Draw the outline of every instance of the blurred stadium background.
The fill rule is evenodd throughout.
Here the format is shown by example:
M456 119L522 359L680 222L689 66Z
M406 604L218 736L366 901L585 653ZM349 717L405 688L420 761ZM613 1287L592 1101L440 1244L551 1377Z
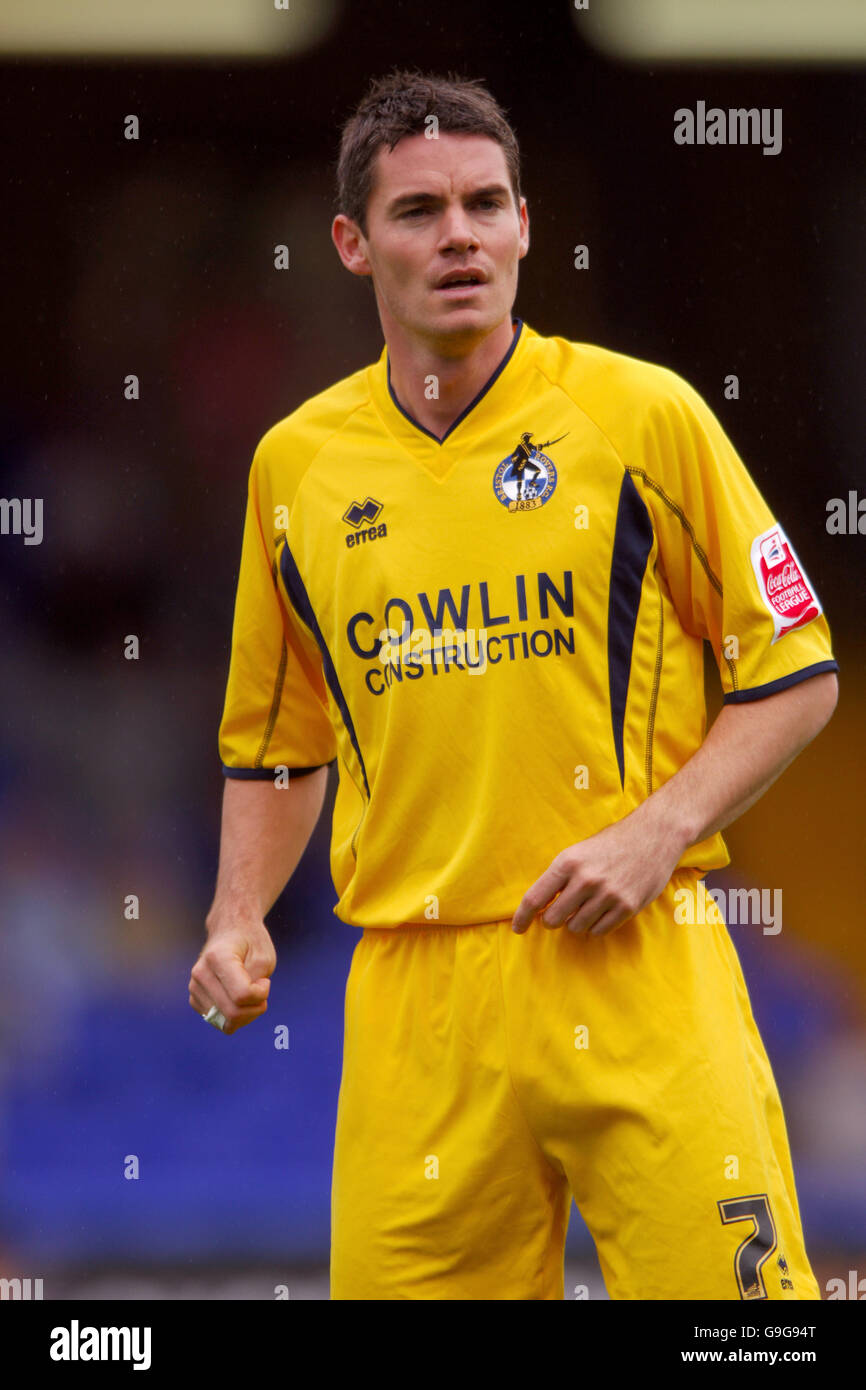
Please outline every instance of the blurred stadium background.
M0 416L3 496L44 497L46 537L39 547L0 536L3 674L0 705L0 1277L43 1278L45 1297L242 1298L327 1298L330 1164L341 1056L343 985L358 932L335 919L327 859L330 799L299 871L269 920L280 957L267 1019L226 1042L188 1009L186 985L215 879L222 778L216 753L249 459L262 432L309 395L378 356L382 340L371 294L341 268L328 237L338 128L372 75L397 64L483 77L509 112L521 142L532 235L515 310L534 328L658 361L684 374L712 405L794 542L825 603L841 669L841 700L833 722L766 797L727 834L735 864L714 882L783 889L784 931L731 928L786 1108L806 1235L819 1283L866 1272L866 935L864 923L864 537L826 532L827 501L864 485L866 272L862 6L848 3L591 0L516 7L335 0L186 0L186 4L4 0L0 17L0 100L4 129L4 332ZM783 152L674 145L673 111L696 104L783 108ZM605 1298L590 1237L575 1211L568 1239L566 1297L581 1283ZM575 243L590 246L590 271L572 269ZM291 270L274 271L275 244L290 246ZM123 660L123 638L140 636L141 660ZM126 374L140 376L141 400L124 400ZM740 376L740 400L723 399L726 374ZM274 1025L290 1028L289 1051L274 1050ZM124 919L125 895L140 896L140 920ZM139 116L140 139L123 139L127 115ZM123 1177L128 1155L141 1164L137 1181Z

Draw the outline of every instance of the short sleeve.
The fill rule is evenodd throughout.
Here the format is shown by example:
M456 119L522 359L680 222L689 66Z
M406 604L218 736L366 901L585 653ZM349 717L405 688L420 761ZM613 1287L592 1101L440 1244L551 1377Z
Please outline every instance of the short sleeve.
M316 646L281 597L277 578L276 547L279 535L268 545L271 528L263 523L269 515L259 450L251 467L233 626L230 663L224 708L219 730L219 753L225 776L240 778L272 778L276 767L286 767L297 776L333 761L337 754L336 736L327 711L327 693Z
M824 671L837 671L828 625L819 598L780 522L776 519L714 414L696 391L678 374L664 371L666 387L646 410L640 463L631 468L652 516L659 547L659 560L682 626L712 644L726 704L762 698Z

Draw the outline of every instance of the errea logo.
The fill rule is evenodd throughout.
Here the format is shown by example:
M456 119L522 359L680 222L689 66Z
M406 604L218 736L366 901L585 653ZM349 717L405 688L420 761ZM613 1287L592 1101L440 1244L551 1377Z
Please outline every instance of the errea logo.
M375 524L385 505L368 495L362 504L354 500L343 515L342 520L355 529L345 536L347 547L352 547L387 535L387 527L385 523Z

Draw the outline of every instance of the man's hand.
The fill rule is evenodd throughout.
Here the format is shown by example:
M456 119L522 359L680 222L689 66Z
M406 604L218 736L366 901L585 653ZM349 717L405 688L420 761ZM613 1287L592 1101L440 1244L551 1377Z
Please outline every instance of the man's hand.
M513 918L512 929L520 934L543 909L542 924L550 928L566 924L571 931L601 936L615 929L657 898L669 881L684 848L680 840L644 814L633 813L592 836L563 850L524 896Z
M652 902L666 886L684 850L723 829L752 806L830 719L839 693L836 673L822 672L775 694L744 703L724 705L703 743L682 768L625 818L563 851L524 896L513 918L512 928L520 933L546 906L542 920L546 926L560 926L566 919L571 930L604 936Z
M192 970L189 985L189 1003L200 1014L206 1014L213 1004L221 1011L227 1020L224 1032L230 1034L266 1013L271 977L276 964L276 954L270 935L262 922L251 922L244 925L220 925L218 920L208 918L208 939Z

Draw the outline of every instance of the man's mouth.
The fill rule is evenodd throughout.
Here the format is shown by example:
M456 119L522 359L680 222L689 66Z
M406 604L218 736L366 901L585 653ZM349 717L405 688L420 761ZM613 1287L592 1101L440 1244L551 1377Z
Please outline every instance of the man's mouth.
M484 278L480 275L470 271L464 272L453 272L443 278L435 289L446 294L457 295L476 289L485 283Z
M483 282L475 281L464 281L462 282L452 282L444 286L437 287L436 292L448 298L454 298L467 297L476 294L478 290L484 287Z

